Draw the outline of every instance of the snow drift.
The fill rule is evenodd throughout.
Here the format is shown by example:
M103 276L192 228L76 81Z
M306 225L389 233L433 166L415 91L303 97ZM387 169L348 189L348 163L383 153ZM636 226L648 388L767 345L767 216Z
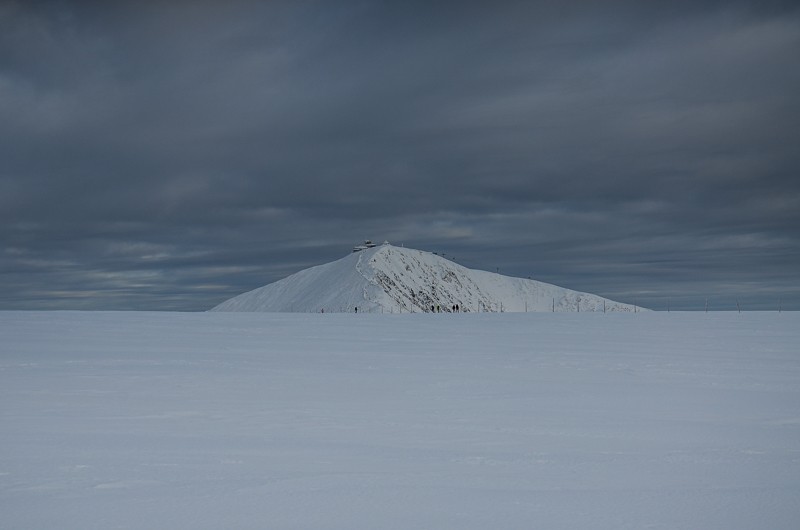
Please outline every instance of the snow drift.
M434 309L449 313L455 305L463 312L569 312L636 311L634 306L613 301L591 294L572 290L533 280L510 277L485 271L469 269L432 253L385 244L378 247L355 252L339 260L307 269L276 282L232 298L214 307L211 311L288 312L351 312L357 310L363 312L430 312Z

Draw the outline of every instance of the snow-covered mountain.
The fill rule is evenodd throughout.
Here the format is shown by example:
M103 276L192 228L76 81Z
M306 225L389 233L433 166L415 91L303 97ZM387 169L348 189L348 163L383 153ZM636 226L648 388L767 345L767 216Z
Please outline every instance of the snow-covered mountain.
M271 312L354 312L423 312L430 312L434 309L449 313L456 304L461 312L623 311L634 312L634 306L613 301L591 294L571 290L534 280L510 277L485 271L469 269L432 253L385 244L374 248L363 249L336 261L304 270L276 282L232 298L215 307L210 311Z

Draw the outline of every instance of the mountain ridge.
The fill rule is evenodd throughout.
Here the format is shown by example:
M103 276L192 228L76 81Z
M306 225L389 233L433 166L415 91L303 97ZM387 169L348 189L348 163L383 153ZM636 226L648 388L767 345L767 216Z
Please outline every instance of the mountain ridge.
M634 312L638 308L592 294L572 290L535 280L511 277L495 273L467 268L430 252L395 246L386 243L380 246L362 249L335 261L305 269L275 282L234 297L214 307L211 311L280 312L453 312L457 305L459 312L614 311Z

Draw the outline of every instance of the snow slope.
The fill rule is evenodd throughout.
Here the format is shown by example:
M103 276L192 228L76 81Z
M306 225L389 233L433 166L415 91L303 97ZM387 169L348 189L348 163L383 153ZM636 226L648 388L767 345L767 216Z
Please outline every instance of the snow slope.
M0 312L0 527L11 529L260 529L265 528L502 529L796 529L800 515L800 313L487 314L449 315Z
M276 282L232 298L215 307L212 311L293 312L349 312L357 309L362 312L431 312L432 307L438 306L447 313L453 305L458 305L463 312L588 311L634 311L634 306L532 280L510 277L488 272L469 269L431 253L384 244L378 247L351 254L337 261L307 269Z

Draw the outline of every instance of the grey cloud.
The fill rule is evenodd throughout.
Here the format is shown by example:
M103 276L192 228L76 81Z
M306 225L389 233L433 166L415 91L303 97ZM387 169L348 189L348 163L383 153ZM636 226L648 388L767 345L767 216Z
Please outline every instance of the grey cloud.
M546 2L437 4L359 3L107 4L101 3L5 3L0 13L0 237L7 252L0 254L0 281L6 287L2 307L205 308L232 294L270 282L305 266L334 259L361 237L383 238L461 255L467 264L628 298L639 293L693 293L701 277L705 291L740 289L760 306L771 307L775 291L796 292L800 225L800 162L792 141L799 123L800 12L789 3L640 3Z

